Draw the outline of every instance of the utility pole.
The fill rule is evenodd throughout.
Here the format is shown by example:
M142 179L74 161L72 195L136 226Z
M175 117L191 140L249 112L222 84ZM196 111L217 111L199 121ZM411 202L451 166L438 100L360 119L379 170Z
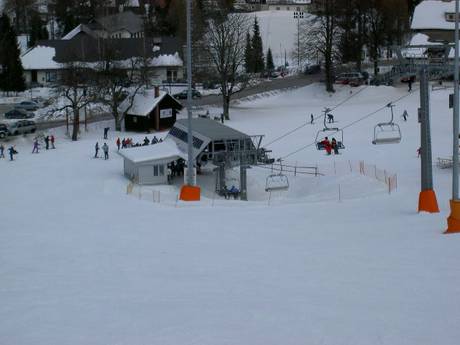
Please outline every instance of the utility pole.
M187 146L187 174L186 179L187 183L181 188L180 199L186 201L200 201L200 188L194 185L194 168L193 145L192 116L192 38L192 28L191 24L192 16L192 0L187 0L186 7L186 14L187 26L186 24L187 33L186 37L187 43L187 84L188 88L187 93L187 129L188 133Z
M450 202L451 213L447 220L448 224L448 227L445 233L456 233L460 232L460 211L459 188L459 172L458 168L459 162L459 87L459 0L455 0L455 47L454 70L454 93L453 116L453 150L452 154L453 159L452 178L452 198Z
M297 19L297 45L298 63L298 67L300 67L300 19L303 19L304 17L304 12L300 11L295 11L294 14L294 19Z

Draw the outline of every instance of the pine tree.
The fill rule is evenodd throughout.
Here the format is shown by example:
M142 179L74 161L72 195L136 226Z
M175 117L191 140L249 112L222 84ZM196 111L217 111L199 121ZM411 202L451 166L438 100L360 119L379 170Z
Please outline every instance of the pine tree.
M36 14L32 16L30 26L30 30L29 34L30 38L28 44L29 48L30 47L35 45L37 41L47 39L49 38L48 32L44 23L41 19L38 14Z
M0 88L4 91L25 91L25 83L22 64L20 58L20 50L18 44L17 45L16 33L10 22L8 17L4 13L0 19L0 44L1 48L0 53Z
M266 71L270 73L271 72L274 70L274 66L273 57L272 55L271 48L268 48L267 54L266 57Z
M251 38L249 32L248 32L246 36L246 41L245 50L244 54L245 54L244 58L244 62L246 73L250 73L253 72L252 59L253 52L252 51Z
M262 40L260 34L260 30L258 22L255 16L253 28L252 47L252 65L254 73L259 73L263 71L265 66L264 59Z

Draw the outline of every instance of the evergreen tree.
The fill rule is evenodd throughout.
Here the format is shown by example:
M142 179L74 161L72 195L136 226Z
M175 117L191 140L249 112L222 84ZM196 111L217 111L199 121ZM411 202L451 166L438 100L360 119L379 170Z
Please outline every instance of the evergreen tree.
M0 84L0 88L4 91L25 91L25 83L22 64L20 58L20 50L17 42L16 33L10 22L8 17L4 14L0 18Z
M253 31L253 35L251 44L252 46L252 72L259 73L263 71L265 66L264 59L262 40L260 34L260 30L258 22L256 16L254 20Z
M250 73L253 71L252 60L252 51L251 38L249 32L248 32L246 36L246 40L244 61L245 69L246 73Z
M271 50L271 48L268 48L267 54L266 57L266 71L271 72L274 70L274 65L273 58Z
M37 41L42 40L48 39L49 35L44 22L41 19L38 14L34 14L31 19L29 37L30 35L29 43L28 41L28 46L30 47L35 45Z

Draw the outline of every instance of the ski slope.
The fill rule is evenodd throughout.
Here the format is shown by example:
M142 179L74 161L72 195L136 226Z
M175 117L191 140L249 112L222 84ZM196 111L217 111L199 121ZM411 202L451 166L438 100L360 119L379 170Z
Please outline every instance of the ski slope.
M420 164L416 151L419 146L419 126L417 122L418 92L408 94L405 88L380 87L338 88L335 94L327 94L321 85L314 84L294 91L252 98L232 105L229 125L248 134L266 134L266 144L308 121L311 113L318 115L325 106L332 107L348 99L333 111L338 126L345 127L397 98L395 113L403 133L401 145L371 145L373 126L389 117L386 109L344 130L345 149L339 157L329 156L311 146L287 157L286 162L323 166L363 160L398 174L398 191L390 195L375 181L355 174L291 178L291 191L276 196L269 206L263 189L265 176L256 168L250 170L250 202L213 200L212 179L202 176L204 201L196 204L154 203L150 200L126 194L127 182L123 176L122 158L114 152L116 133L110 132L111 158L107 161L92 158L95 141L101 142L103 123L94 125L75 143L69 142L61 128L51 131L57 138L57 149L33 155L31 138L19 138L14 143L19 153L14 163L0 158L0 179L2 183L0 244L0 343L17 345L84 344L174 345L179 344L225 345L229 344L268 345L332 344L456 345L460 336L460 268L460 235L443 235L449 210L450 171L434 168L434 184L441 210L439 214L417 214L416 210L420 181ZM433 156L448 156L451 148L451 115L447 101L450 90L438 90L431 93ZM269 146L275 157L284 157L311 143L323 125L317 120ZM347 185L352 196L339 202L332 191L339 184ZM176 186L157 187L166 194L177 193ZM404 109L410 114L407 123L400 119ZM133 137L141 141L144 133Z

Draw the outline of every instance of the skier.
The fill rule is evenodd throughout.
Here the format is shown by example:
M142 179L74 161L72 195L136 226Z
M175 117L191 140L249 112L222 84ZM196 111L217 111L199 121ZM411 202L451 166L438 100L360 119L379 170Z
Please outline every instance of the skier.
M126 148L127 147L126 142L127 142L125 138L123 138L121 143L122 145L122 149Z
M332 114L328 114L327 116L328 120L328 123L334 123L334 116Z
M54 149L55 149L55 144L54 146L55 140L55 139L54 135L51 135L50 140L51 144L51 148Z
M408 121L407 120L408 115L407 110L404 110L403 114L402 115L404 121Z
M14 159L14 154L15 154L19 153L15 150L14 146L11 146L8 150L10 158L10 161L13 161Z
M5 148L3 144L0 144L0 158L5 158L4 154L4 150Z
M95 145L95 153L94 158L98 158L99 145L97 141Z
M312 113L310 116L310 124L313 124L314 122L314 117Z
M108 130L109 132L110 127L105 127L104 130L104 139L107 139L108 135Z
M412 90L412 86L413 80L411 76L408 81L408 92L411 92Z
M334 150L334 154L337 155L339 154L339 150L337 142L335 138L332 138L331 145L332 149Z
M38 139L35 139L33 145L33 149L32 153L39 153L39 144Z
M104 143L102 147L104 154L104 159L107 160L109 159L109 148L107 144L108 143Z
M331 155L331 143L329 141L328 137L325 137L321 143L326 151L327 153L327 155Z
M49 148L49 143L50 139L49 136L46 136L44 140L45 142L45 149L48 150Z
M119 152L121 143L119 136L116 141L117 149Z
M143 146L146 146L150 144L150 141L146 136L143 141Z
M154 136L151 143L154 144L158 143L158 140L156 136Z

